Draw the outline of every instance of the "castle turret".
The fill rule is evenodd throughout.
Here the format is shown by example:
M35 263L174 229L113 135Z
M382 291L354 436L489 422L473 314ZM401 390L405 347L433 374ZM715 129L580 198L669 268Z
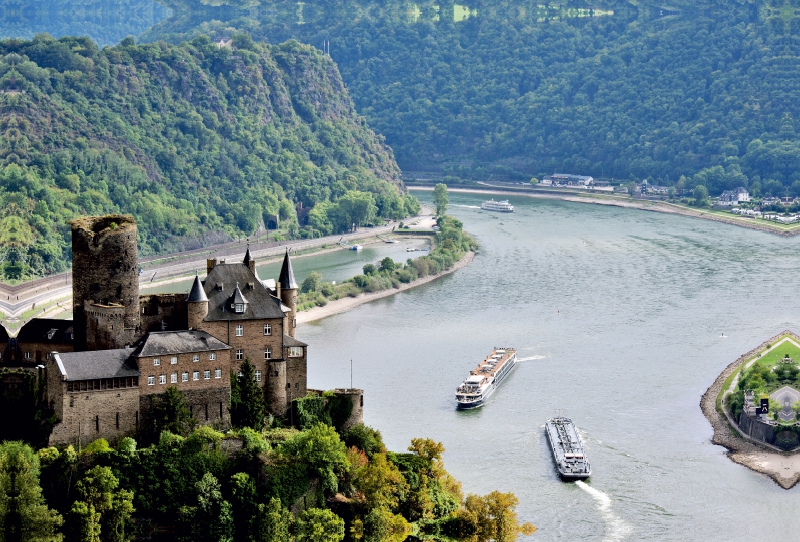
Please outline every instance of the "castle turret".
M93 324L108 326L107 330L99 329L114 344L95 343L92 348L119 348L135 340L140 326L137 237L137 229L134 217L127 215L107 215L81 218L70 222L72 230L73 274L73 309L75 349L79 351L86 349L87 319L94 317L85 313L85 307L90 305L97 306L103 314L101 320ZM109 323L112 315L104 313L114 312L114 324Z
M279 296L283 304L291 310L286 316L286 323L284 327L288 335L294 338L296 333L296 315L297 285L294 276L288 249L287 248L278 282L279 290Z
M244 265L246 265L254 275L256 274L255 261L251 254L249 249L249 245L248 245L246 253L243 260Z
M209 301L198 275L196 276L193 284L187 299L188 327L191 329L199 329L203 321L208 314L209 310Z

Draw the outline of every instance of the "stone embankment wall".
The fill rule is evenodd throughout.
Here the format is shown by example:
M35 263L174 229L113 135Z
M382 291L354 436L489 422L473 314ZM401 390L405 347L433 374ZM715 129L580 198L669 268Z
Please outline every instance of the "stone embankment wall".
M743 412L740 417L738 426L741 432L749 436L754 439L771 444L775 444L776 433L774 427L768 424L754 418Z

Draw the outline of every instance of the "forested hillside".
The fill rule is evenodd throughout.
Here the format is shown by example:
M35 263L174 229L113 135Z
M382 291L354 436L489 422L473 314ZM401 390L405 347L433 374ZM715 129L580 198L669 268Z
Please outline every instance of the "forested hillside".
M31 41L8 40L0 42L0 181L3 279L10 280L64 269L69 260L69 231L66 220L78 214L131 213L138 219L141 254L155 253L186 245L187 238L197 246L213 240L253 234L258 225L273 222L302 236L316 236L372 220L376 216L402 217L418 208L418 202L401 194L398 168L390 150L356 113L334 63L313 48L294 42L277 45L257 44L242 36L231 48L219 47L204 36L179 46L164 44L136 45L128 38L118 46L100 49L89 38L52 38L44 34ZM308 206L330 201L325 232L297 223L296 202Z
M217 12L192 0L163 0L176 8L176 16L152 28L141 39L179 39L199 33L230 33L237 29L246 30L255 38L278 42L293 37L321 48L325 39L359 110L392 147L404 172L441 170L486 179L492 174L520 179L556 170L620 179L652 177L658 183L674 183L685 174L687 186L702 180L713 193L750 182L756 192L781 193L799 178L800 153L795 124L800 117L800 16L796 0L675 0L663 8L645 3L604 0L583 5L597 10L580 10L574 2L555 1L549 7L522 0L473 0L466 5L392 2L306 2L301 6L257 0L218 1L228 12Z

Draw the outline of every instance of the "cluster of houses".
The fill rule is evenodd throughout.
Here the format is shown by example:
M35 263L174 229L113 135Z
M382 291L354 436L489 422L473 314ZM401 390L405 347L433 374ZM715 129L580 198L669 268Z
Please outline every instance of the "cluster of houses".
M541 186L565 187L595 189L610 189L610 181L598 180L590 176L577 175L573 174L561 174L555 173L544 177L541 182Z

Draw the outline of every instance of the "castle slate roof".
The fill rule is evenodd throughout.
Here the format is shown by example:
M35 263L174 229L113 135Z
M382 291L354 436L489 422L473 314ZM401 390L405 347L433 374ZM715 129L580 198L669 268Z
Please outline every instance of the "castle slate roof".
M279 278L281 289L297 289L297 284L294 276L288 249L287 247Z
M6 329L3 325L0 325L0 342L8 342L9 337L8 333Z
M204 321L248 320L283 318L284 314L280 307L280 301L271 295L269 291L248 267L249 266L239 263L219 264L213 267L204 281L204 290L209 300L209 312ZM230 300L234 294L237 283L244 286L244 294L247 299L244 313L235 313Z
M283 339L283 343L284 347L300 346L305 347L309 345L300 341L288 335L284 334Z
M244 265L249 265L250 262L254 260L251 255L250 250L248 244L247 248L243 261Z
M73 381L140 376L140 372L132 356L134 351L129 348L81 352L68 352L55 354L54 358L64 380Z
M212 351L230 349L230 347L204 331L194 330L182 331L151 332L145 338L143 343L135 357L163 356L186 353Z
M196 276L189 294L187 298L187 302L207 302L208 298L206 295L201 282L198 275Z
M34 318L24 325L20 331L17 338L20 343L47 343L60 344L73 342L73 320L42 318Z

